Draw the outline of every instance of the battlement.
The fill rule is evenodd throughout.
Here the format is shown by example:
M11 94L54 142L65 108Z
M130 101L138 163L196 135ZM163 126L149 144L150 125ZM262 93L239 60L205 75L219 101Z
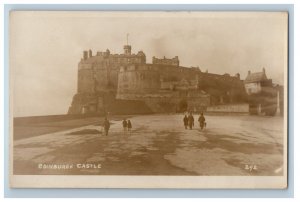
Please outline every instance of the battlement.
M109 49L105 49L107 50L104 52L100 52L98 51L96 55L97 56L109 57L110 56L110 52Z
M179 66L179 61L178 56L176 56L173 58L169 59L164 56L164 58L160 59L153 56L152 61L153 64L162 65L166 65Z
M240 78L240 74L238 73L233 76L229 75L231 74L226 73L222 75L221 74L217 74L209 73L207 71L205 72L201 72L202 77L211 78L218 80L229 81L241 81Z
M107 48L107 50L103 52L99 51L93 56L91 50L87 51L83 51L83 57L80 62L84 64L88 64L91 63L95 64L97 63L101 63L105 60L107 60L111 63L122 64L132 64L130 63L137 64L145 64L146 62L146 56L143 51L140 51L136 54L127 54L111 54L109 50Z

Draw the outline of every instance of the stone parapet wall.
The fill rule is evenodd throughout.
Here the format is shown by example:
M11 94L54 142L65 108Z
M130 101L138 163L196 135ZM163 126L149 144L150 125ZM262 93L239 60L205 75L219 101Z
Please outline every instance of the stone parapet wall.
M153 57L152 59L152 63L155 64L166 65L179 66L179 61L178 56L174 56L176 57L170 59L166 58L165 57L161 59L159 58Z
M207 112L212 112L229 113L249 113L249 104L245 103L241 104L235 104L221 105L211 106L207 107Z

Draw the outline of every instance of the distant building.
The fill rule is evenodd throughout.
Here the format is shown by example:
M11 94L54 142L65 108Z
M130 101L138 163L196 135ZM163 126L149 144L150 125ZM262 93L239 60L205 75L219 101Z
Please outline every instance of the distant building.
M277 87L272 83L272 79L268 79L266 74L265 67L264 69L263 67L262 72L251 73L249 70L247 76L244 82L246 92L248 95L248 102L250 106L250 113L252 114L265 115L275 115L276 113L280 114L279 99L277 99L277 93L279 96L279 92L278 87Z
M266 75L265 69L264 67L262 72L251 73L251 71L248 71L248 74L244 82L245 84L245 88L248 95L259 93L260 93L266 88L272 87L272 79L268 79Z

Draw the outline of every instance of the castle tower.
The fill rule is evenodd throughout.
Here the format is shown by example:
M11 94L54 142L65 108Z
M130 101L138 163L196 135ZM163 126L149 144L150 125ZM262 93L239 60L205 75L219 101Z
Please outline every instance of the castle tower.
M124 54L127 55L131 55L131 47L132 46L128 45L128 38L129 34L127 34L127 36L126 40L127 38L126 42L127 42L125 46L124 44Z
M127 55L131 55L131 46L129 45L125 45L124 48L124 54Z

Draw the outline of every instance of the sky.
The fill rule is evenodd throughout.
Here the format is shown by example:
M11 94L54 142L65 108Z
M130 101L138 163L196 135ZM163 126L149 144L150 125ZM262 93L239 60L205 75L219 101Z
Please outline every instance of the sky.
M239 73L244 80L248 71L255 72L260 72L264 66L268 78L273 79L273 83L284 84L287 62L287 17L286 13L263 12L259 13L239 12L128 12L76 12L70 11L66 12L60 11L15 11L10 13L10 28L9 32L10 48L9 52L10 56L9 66L10 74L10 95L14 117L44 115L62 114L66 113L77 90L77 69L83 51L91 49L94 54L98 51L109 49L111 53L123 53L123 47L126 43L126 35L129 34L129 43L132 47L132 53L136 53L141 49L146 55L148 64L152 62L152 56L172 58L178 55L181 66L191 67L199 66L201 70L219 74L228 73L232 75Z

